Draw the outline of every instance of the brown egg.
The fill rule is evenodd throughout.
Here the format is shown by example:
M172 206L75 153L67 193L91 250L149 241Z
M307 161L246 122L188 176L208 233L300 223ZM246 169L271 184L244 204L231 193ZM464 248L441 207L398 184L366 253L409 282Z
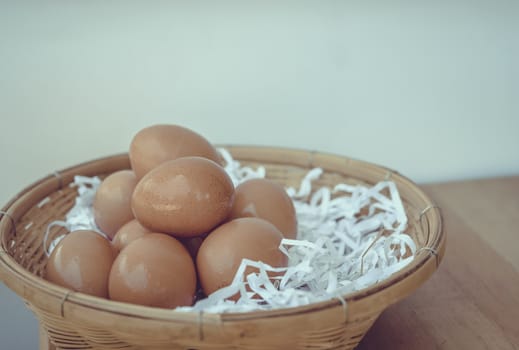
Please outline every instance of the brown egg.
M103 233L112 238L120 227L134 218L131 208L131 196L138 181L133 171L129 170L122 170L114 173L105 178L97 190L93 203L94 215L96 223Z
M196 287L196 274L194 264L189 254L184 246L174 238L165 234L149 233L131 243L120 252L113 265L109 279L109 296L113 300L155 307L170 308L192 305Z
M129 153L132 168L139 179L141 178L153 168L166 161L188 156L197 156L207 158L220 164L220 157L215 148L202 136L189 129L175 125L154 125L141 130L134 137L131 143Z
M70 233L61 240L53 251L48 260L46 267L46 279L61 286L80 292L91 295L106 298L108 297L108 278L112 264L116 256L116 252L109 241L96 232L87 230L78 230Z
M245 217L257 217L269 221L281 231L286 239L295 239L297 235L297 219L293 203L283 187L279 184L271 180L265 179L252 179L242 183L236 187L234 203L230 215L231 220L236 218Z
M185 157L163 163L143 177L136 187L132 199L132 206L135 216L142 225L156 232L164 232L179 237L191 237L200 235L208 232L226 219L231 209L234 197L234 187L231 180L222 167L210 160L199 157Z
M221 288L230 284L243 258L266 263L274 267L286 267L289 259L278 248L283 236L275 226L265 220L257 218L239 218L222 225L209 234L200 247L196 260L200 281L204 292L208 295ZM253 272L253 268L249 268L245 274Z
M112 242L113 246L118 250L116 251L121 251L125 247L131 242L139 238L152 231L144 227L135 219L123 225L117 232L114 236Z

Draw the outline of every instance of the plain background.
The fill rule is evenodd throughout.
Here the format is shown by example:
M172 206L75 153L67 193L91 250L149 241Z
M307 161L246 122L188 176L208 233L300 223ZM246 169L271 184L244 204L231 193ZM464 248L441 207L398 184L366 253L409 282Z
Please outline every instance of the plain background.
M386 1L366 0L360 1L192 1L134 2L130 1L0 2L0 203L4 203L25 186L51 172L90 159L126 151L132 136L141 128L154 123L174 123L190 127L216 143L275 145L337 153L389 166L421 183L514 174L519 174L519 2L514 0L480 1ZM36 324L19 299L0 285L0 337L3 349L36 349Z

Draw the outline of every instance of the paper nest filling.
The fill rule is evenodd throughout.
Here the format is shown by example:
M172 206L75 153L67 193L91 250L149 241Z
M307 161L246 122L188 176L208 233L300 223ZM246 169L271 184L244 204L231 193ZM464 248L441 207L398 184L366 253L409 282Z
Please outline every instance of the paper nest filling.
M396 185L391 181L382 181L370 187L361 185L337 184L333 188L322 187L312 192L313 184L323 173L323 169L315 168L310 170L302 180L298 189L289 186L286 190L294 205L298 222L297 240L283 239L279 248L288 258L288 268L274 268L261 262L244 259L239 267L231 284L196 302L192 307L177 307L175 311L202 311L212 313L253 311L295 307L336 298L343 300L342 296L368 287L387 278L407 265L412 261L416 252L416 243L405 231L408 227L408 219ZM71 186L76 186L78 193L74 205L66 215L65 221L53 221L48 225L43 242L47 257L64 235L59 236L48 243L51 228L55 226L67 227L68 232L81 229L95 230L104 236L95 223L92 207L94 197L101 180L97 177L76 176ZM266 169L261 166L255 169L240 164L227 150L220 147L219 151L225 161L225 170L236 186L249 179L266 177ZM244 276L247 267L255 267L257 271ZM241 296L236 302L227 299L237 293ZM268 272L278 272L277 277L269 277Z

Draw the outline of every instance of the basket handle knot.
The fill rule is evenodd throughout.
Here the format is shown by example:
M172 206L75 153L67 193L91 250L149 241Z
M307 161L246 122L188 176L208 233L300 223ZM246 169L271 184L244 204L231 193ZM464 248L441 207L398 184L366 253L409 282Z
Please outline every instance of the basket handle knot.
M75 293L74 292L70 290L68 290L60 301L60 314L63 319L64 317L64 305L67 300L71 294Z
M422 210L419 216L419 220L423 219L422 218L429 210L434 209L439 209L441 208L437 205L431 204L433 205L428 205L427 207Z
M307 159L307 163L306 167L310 169L316 168L315 167L314 162L314 158L317 152L314 150L310 151L309 151L307 155L308 157Z
M430 236L430 232L429 221L427 215L426 215L430 210L435 209L439 211L442 209L439 206L434 204L430 204L421 211L417 220L420 224L424 230L427 230L427 236L425 244L429 243ZM426 218L426 222L424 223L422 218ZM426 225L424 229L424 224Z
M13 234L16 238L17 234L16 227L14 218L11 215L11 214L6 211L4 211L0 210L0 215L8 217L11 221L12 225Z
M342 312L344 316L344 322L342 323L346 324L348 319L348 305L346 301L342 295L337 295L332 299L336 299L341 303L342 307Z
M61 174L58 171L54 171L51 175L52 175L57 178L58 182L58 190L62 190L63 188L63 178Z
M436 249L429 247L423 247L417 250L416 255L422 251L429 251L431 255L435 256L436 263L436 267L439 267L440 262L439 259L438 253Z

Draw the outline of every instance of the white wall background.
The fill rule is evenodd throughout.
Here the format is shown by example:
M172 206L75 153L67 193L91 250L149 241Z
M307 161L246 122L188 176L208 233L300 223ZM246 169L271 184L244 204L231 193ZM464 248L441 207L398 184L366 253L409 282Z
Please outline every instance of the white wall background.
M129 1L3 2L0 9L0 98L2 177L0 198L4 201L26 184L50 172L85 160L126 150L133 134L146 125L161 122L177 123L193 128L214 142L278 145L339 153L393 167L419 182L423 182L519 173L519 1L359 1L193 1L133 2Z
M240 143L286 146L338 153L390 166L419 182L519 174L519 0L479 1L475 0L409 1L400 0L324 1L77 1L52 2L0 1L0 203L4 203L25 185L53 171L86 160L126 150L133 134L143 127L155 123L177 123L194 129L216 143ZM9 322L2 318L1 333L16 326Z

